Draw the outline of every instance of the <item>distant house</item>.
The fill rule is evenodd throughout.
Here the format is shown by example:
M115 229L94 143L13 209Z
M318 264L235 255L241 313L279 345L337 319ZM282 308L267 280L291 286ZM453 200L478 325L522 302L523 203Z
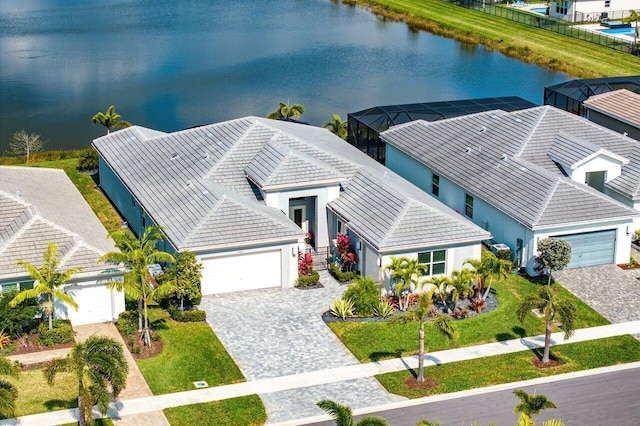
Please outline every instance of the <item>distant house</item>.
M104 253L116 249L108 238L106 230L63 170L0 166L0 288L2 292L33 288L34 282L16 262L21 259L40 267L43 255L47 249L48 243L57 243L61 260L60 268L64 270L73 267L82 267L82 271L62 290L71 296L79 306L79 310L56 304L54 314L56 318L70 319L74 325L113 321L117 320L118 314L125 310L123 293L108 289L105 285L107 281L122 280L122 271L106 264L99 264L98 260Z
M550 16L560 18L572 22L596 22L605 19L620 19L624 16L628 16L628 11L634 9L638 9L639 7L637 0L558 0L550 2Z
M135 126L109 134L93 141L100 156L100 185L135 232L139 233L150 224L162 225L167 239L164 249L171 251L191 250L203 264L202 294L210 294L270 287L292 287L298 276L297 253L310 248L304 238L312 235L310 242L317 251L331 251L338 232L348 234L359 261L355 268L377 279L384 279L383 269L391 255L405 255L419 258L430 265L430 275L448 273L462 266L465 259L480 257L480 241L489 238L489 234L325 129L293 123L253 117L249 117L167 134Z
M533 275L538 240L547 237L563 238L571 243L573 251L570 267L629 262L631 238L639 212L633 208L640 197L640 143L575 115L549 106L544 106L509 113L498 110L430 123L417 121L394 127L380 135L387 144L387 166L452 208L457 210L493 235L495 242L508 244L515 260Z
M592 96L583 103L587 111L587 118L591 121L640 141L640 94L632 92L626 89L621 89L614 91Z

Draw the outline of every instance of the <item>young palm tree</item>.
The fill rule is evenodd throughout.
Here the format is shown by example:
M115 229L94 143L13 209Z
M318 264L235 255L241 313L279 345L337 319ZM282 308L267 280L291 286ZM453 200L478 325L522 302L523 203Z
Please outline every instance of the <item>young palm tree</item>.
M100 258L99 262L121 263L129 267L130 271L125 274L123 282L114 282L108 283L109 287L124 291L126 296L138 302L139 328L144 344L150 347L151 341L148 322L148 302L172 293L176 290L170 285L164 285L154 288L152 284L152 279L148 271L148 265L161 262L175 263L175 259L171 254L158 250L156 246L158 242L163 241L165 237L160 227L156 226L148 226L140 238L136 238L129 230L120 230L110 233L109 237L113 240L120 251L106 253Z
M316 405L333 417L336 426L388 426L388 422L383 418L379 416L366 416L362 418L357 422L354 422L352 411L350 407L345 405L342 405L332 400L326 399L318 402Z
M322 128L328 128L330 132L336 135L345 140L347 139L347 121L343 121L338 114L333 114L333 119L322 124Z
M57 300L78 310L78 304L68 295L57 288L71 280L76 273L80 272L83 268L77 267L70 268L65 271L58 271L60 260L57 248L57 244L49 242L47 250L44 254L41 268L22 260L18 260L17 264L23 267L27 273L35 282L34 288L19 292L9 303L9 307L15 307L27 299L42 296L42 300L39 304L42 311L47 315L48 319L49 330L52 329L54 310L54 302Z
M492 255L483 253L481 260L475 259L466 259L463 264L471 266L474 270L476 275L477 281L477 285L476 290L477 294L481 294L484 288L484 284L485 280L489 275L488 265L486 261L484 261L485 258Z
M551 339L552 321L557 318L563 325L564 336L565 340L571 337L575 329L576 307L570 300L557 297L558 290L547 285L539 289L538 295L531 295L525 298L519 305L517 309L517 314L520 321L523 322L526 316L532 309L536 309L543 314L546 327L544 353L541 362L545 363L549 362L550 343Z
M391 273L391 279L396 282L395 291L399 301L399 308L404 312L408 307L410 289L412 285L415 287L419 285L419 279L427 270L426 266L418 261L418 259L410 259L406 257L397 257L391 256L391 263L383 269Z
M294 104L290 106L286 103L282 102L279 102L279 106L275 111L269 112L266 118L273 119L286 119L294 117L298 120L305 111L304 107L299 104Z
M404 323L415 321L420 323L419 334L418 371L417 382L424 382L424 326L428 319L429 312L433 297L434 289L428 292L421 293L419 298L417 307L407 311L404 315L395 318L390 323L400 322ZM446 337L451 341L456 340L459 336L459 330L448 315L439 315L429 322L440 334Z
M106 415L110 400L109 387L113 390L113 394L116 398L125 387L129 367L124 356L122 345L109 337L92 336L83 343L77 343L66 358L57 358L50 361L46 366L43 372L48 383L52 386L57 372L76 372L78 391L79 425L93 425L92 407L97 404L101 414Z
M483 296L482 297L485 301L488 296L494 279L494 278L503 279L507 277L509 272L512 268L512 264L509 260L499 259L494 256L484 256L482 260L485 264L485 277L488 276L489 278L489 283Z
M472 283L477 280L477 276L474 270L465 268L460 270L454 270L451 274L451 284L457 291L458 296L465 298L473 294L473 290ZM455 309L457 306L457 300L456 303Z
M17 389L13 384L5 380L0 379L0 416L7 418L12 418L15 414L16 402L18 394ZM6 376L15 378L19 377L20 370L18 366L2 356L0 356L0 376Z
M447 300L450 298L456 302L459 296L457 289L453 286L450 278L445 276L437 276L429 279L424 283L432 284L436 287L433 288L433 293L442 303L447 308Z
M105 113L99 112L95 114L92 118L92 122L94 126L97 124L103 125L107 130L107 134L109 134L112 128L116 129L120 129L130 127L132 124L124 120L122 120L121 115L116 113L114 105L111 105Z
M541 411L551 408L557 408L557 405L543 395L530 394L520 389L516 389L512 393L520 399L520 403L513 409L514 413L521 413L530 418L539 415Z

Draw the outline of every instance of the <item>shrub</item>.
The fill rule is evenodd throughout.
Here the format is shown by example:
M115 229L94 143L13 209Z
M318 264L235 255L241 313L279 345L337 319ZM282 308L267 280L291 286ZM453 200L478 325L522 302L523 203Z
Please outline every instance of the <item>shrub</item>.
M1 329L0 332L0 350L3 350L5 346L9 344L11 342L11 338L10 337L7 333L6 334L4 329Z
M344 320L348 317L353 316L353 308L354 306L352 301L346 298L342 298L334 301L330 308L330 312L337 317L341 318Z
M381 284L370 277L364 276L357 276L348 287L343 296L346 299L350 299L353 303L354 307L353 312L356 316L366 317L373 316L375 308L379 306Z
M310 273L310 275L301 275L296 281L296 286L299 287L308 287L316 285L318 285L320 278L320 276L318 272L312 269Z
M343 283L352 281L358 274L357 271L342 271L340 267L335 263L331 263L329 266L329 271L334 278L340 282Z
M78 160L78 170L95 170L99 168L98 153L93 147L90 147L80 152L80 157Z
M509 249L504 249L500 250L497 250L496 255L497 258L499 259L511 261L511 250Z
M451 317L455 319L463 319L468 317L469 313L470 312L466 309L460 310L461 309L456 309L451 312Z
M474 297L471 301L472 306L474 310L478 313L480 312L485 308L486 304L485 300L481 297Z
M52 346L56 344L62 344L72 342L74 341L74 336L73 329L69 320L61 320L53 320L53 326L51 330L48 329L48 322L42 322L38 327L38 342L47 346Z
M631 268L637 265L638 265L638 260L631 256L629 262L627 263L627 267Z
M206 320L206 312L203 310L194 309L190 310L180 310L176 307L174 305L170 304L168 308L168 311L172 319L179 322L201 322Z
M637 229L639 230L634 231L633 237L633 241L635 242L640 240L640 229Z
M138 311L125 311L120 313L118 317L118 321L117 325L121 333L126 336L130 336L134 334L138 328Z
M312 274L313 268L313 258L310 253L306 253L298 252L298 270L299 276L308 276Z
M177 299L183 309L186 301L186 305L198 305L201 301L202 295L201 290L202 264L198 262L197 258L194 253L187 250L183 250L175 255L176 262L172 264L161 274L155 278L161 284L169 282L175 283L176 287L175 292L171 297Z
M341 268L342 271L351 271L354 265L358 263L358 260L353 247L350 243L350 239L348 235L342 233L338 233L336 240L337 252L340 258Z
M36 322L35 317L38 311L38 306L35 298L31 298L26 300L15 308L9 307L9 302L14 298L17 293L16 291L6 291L0 294L0 328L5 330L8 335L14 339L36 327Z
M384 318L388 318L392 316L395 311L394 307L386 300L380 300L378 304L374 310L374 315L378 317Z

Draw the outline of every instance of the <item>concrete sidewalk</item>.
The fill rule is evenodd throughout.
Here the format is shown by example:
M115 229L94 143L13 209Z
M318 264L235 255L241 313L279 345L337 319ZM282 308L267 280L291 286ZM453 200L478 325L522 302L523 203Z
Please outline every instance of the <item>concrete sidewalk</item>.
M119 401L110 408L108 417L119 417L158 411L166 408L214 401L254 394L263 394L340 382L392 372L416 368L418 363L417 356L346 366L324 370L258 380L198 390ZM441 364L489 356L512 353L542 347L544 343L544 335L430 353L425 357L425 366ZM640 320L577 330L569 340L565 341L562 333L552 333L552 345L560 345L640 332ZM54 412L38 414L9 420L0 420L0 426L10 425L37 426L44 424L61 424L75 421L75 410L62 410ZM316 401L309 401L309 405L315 405Z

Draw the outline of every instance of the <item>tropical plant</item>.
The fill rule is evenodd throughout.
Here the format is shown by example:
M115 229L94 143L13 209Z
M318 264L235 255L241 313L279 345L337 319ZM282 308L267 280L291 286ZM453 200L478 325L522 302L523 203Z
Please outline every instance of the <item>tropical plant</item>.
M477 280L477 276L475 271L467 268L464 268L460 270L454 270L451 274L451 284L457 291L459 297L466 298L473 294L473 289L472 284ZM456 308L457 306L457 299L456 301Z
M304 107L299 104L294 104L290 106L286 103L282 102L279 102L278 108L275 110L268 113L267 118L272 119L288 119L292 117L298 120L305 111Z
M571 300L557 297L558 290L548 285L539 289L538 295L530 295L523 300L519 305L517 309L517 314L520 321L523 322L526 316L532 309L536 309L543 314L546 327L545 338L544 353L541 362L546 364L550 359L549 355L551 338L552 323L556 318L563 325L564 337L566 341L573 333L575 329L576 312L576 308Z
M538 268L540 268L548 273L548 285L551 285L551 275L553 271L564 269L569 263L571 259L571 246L569 242L563 239L551 238L546 238L538 241L538 255L536 259Z
M398 298L400 310L405 311L408 309L409 299L409 295L411 291L411 287L418 287L420 284L420 278L427 270L426 265L420 263L418 259L410 259L406 257L398 257L390 256L391 263L385 266L384 271L390 271L392 283L395 284L395 293Z
M15 132L9 142L9 149L6 154L13 155L17 155L26 154L26 162L28 165L31 152L32 153L42 151L43 147L46 142L40 139L41 135L34 133L27 133L23 128L22 130Z
M341 264L341 268L343 272L347 271L351 271L354 265L357 264L358 260L355 254L353 247L350 242L350 239L348 235L343 233L338 233L336 240L336 248L339 258Z
M154 225L146 228L141 237L137 238L128 230L118 230L109 234L119 251L109 252L100 257L99 262L107 262L126 265L130 269L124 276L124 281L115 281L107 283L109 288L114 288L119 291L124 290L126 296L138 302L139 329L144 345L151 346L151 340L148 317L148 303L171 294L175 294L175 285L160 285L154 288L153 279L148 270L148 265L162 262L175 263L175 259L171 254L158 250L157 243L166 239L160 227Z
M122 346L116 341L107 337L93 336L82 343L77 343L66 358L57 358L50 361L43 370L44 375L48 383L52 385L58 372L76 372L78 391L79 425L93 425L92 407L97 404L102 415L106 415L110 400L110 388L116 398L125 387L129 367L125 359Z
M398 322L405 323L416 321L420 323L419 332L418 372L416 382L424 382L424 326L428 319L434 291L432 288L430 291L421 293L416 307L407 311L402 315L394 318L389 324ZM436 315L434 319L428 322L435 328L438 333L446 337L451 341L456 340L459 336L459 330L448 315Z
M331 304L330 308L330 312L335 316L343 319L344 321L348 317L353 316L354 312L354 304L350 299L346 298L341 298L336 300Z
M96 149L92 147L89 147L80 152L80 156L78 160L78 169L82 171L83 170L95 170L99 168L99 158L98 153Z
M6 380L0 379L0 417L10 418L14 417L18 392L16 386ZM20 369L17 363L13 363L3 356L0 356L0 377L5 376L15 378L19 378Z
M52 330L52 325L54 313L54 304L55 300L72 307L77 310L78 306L72 297L60 290L59 287L71 280L76 273L80 272L83 268L77 267L70 268L65 271L58 271L60 263L60 259L56 243L49 243L46 251L43 256L42 268L38 268L34 265L21 259L17 261L17 264L23 267L29 276L35 281L33 289L24 290L16 294L14 298L9 302L9 306L13 308L27 299L41 297L41 302L39 303L40 309L48 316L49 330Z
M380 299L380 292L382 287L379 281L374 281L372 277L359 275L355 277L344 293L343 297L352 301L354 305L354 314L358 316L365 317L372 316L376 307L378 306Z
M379 416L366 416L355 422L353 418L352 410L349 406L343 405L329 399L325 399L318 402L316 405L328 413L334 420L336 426L388 426L388 422L383 418Z
M308 276L312 274L313 268L313 256L309 253L304 253L298 250L298 276Z
M475 297L471 299L471 305L475 312L480 313L486 306L486 300L481 297Z
M18 309L11 308L9 304L13 299L17 293L16 291L7 291L0 293L0 327L8 332L12 338L17 338L29 330L36 320L34 318L38 310L37 300L34 298L30 298L21 303Z
M200 303L202 296L201 290L202 264L198 262L196 255L192 252L188 250L184 250L178 253L175 257L176 262L168 266L163 273L156 277L158 282L162 285L168 285L173 286L173 291L172 295L179 300L179 310L184 311L184 301L192 305L196 305ZM166 291L171 290L167 288Z
M536 396L536 393L530 394L520 389L514 389L513 394L520 399L520 403L514 407L514 413L521 413L531 418L539 415L541 411L551 408L557 408L557 405L542 394Z
M437 277L432 277L423 284L433 284L434 286L433 290L435 295L440 301L444 306L448 308L447 302L450 297L455 303L458 299L459 295L457 289L452 285L449 277L443 276L435 276Z
M489 279L489 283L487 286L483 296L482 297L485 301L488 296L494 279L503 279L507 277L510 270L511 270L512 264L510 261L498 258L492 255L490 256L484 256L482 261L486 263L486 274L488 274Z
M629 10L629 16L623 18L623 22L634 23L635 23L634 40L634 46L637 46L637 40L640 35L639 32L638 22L640 19L640 14L635 10Z
M332 133L336 135L345 141L347 138L347 122L342 120L338 114L333 114L332 120L323 123L322 127L328 129Z
M477 281L476 293L481 295L483 291L485 281L488 277L490 273L489 268L489 264L486 258L494 256L491 253L482 251L481 259L466 259L463 264L471 266L475 272L476 277Z
M3 350L6 346L10 344L11 340L11 338L9 334L5 332L4 328L0 330L0 350Z
M519 418L515 426L536 426L536 422L530 417L523 413L521 413ZM545 421L537 426L565 426L565 423L563 421L555 419L551 419Z
M107 129L107 134L109 134L112 129L120 129L130 127L132 124L122 119L121 115L116 113L114 105L110 105L105 113L99 112L95 114L92 118L92 124L94 125L99 124L103 126Z
M386 300L379 300L378 304L377 305L374 309L374 315L378 317L384 318L388 318L392 316L395 311L395 308Z

